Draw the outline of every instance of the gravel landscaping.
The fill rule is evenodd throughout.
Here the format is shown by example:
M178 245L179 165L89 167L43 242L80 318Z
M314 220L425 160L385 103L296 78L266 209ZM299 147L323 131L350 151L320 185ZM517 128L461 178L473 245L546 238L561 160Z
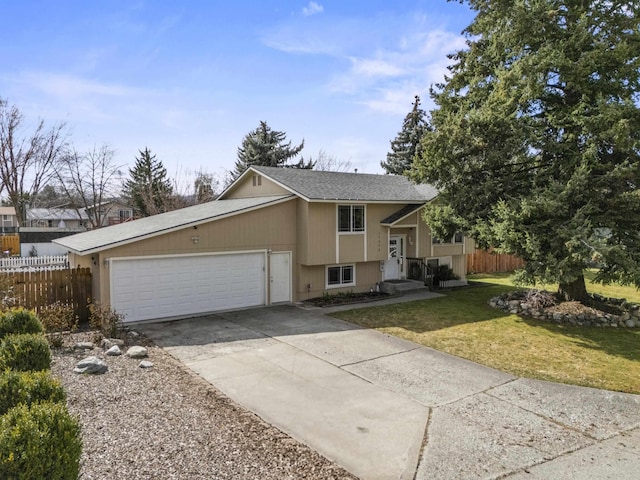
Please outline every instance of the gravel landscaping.
M75 350L71 347L78 342L92 340L92 333L74 334L66 348L53 350L52 373L60 379L66 391L69 411L81 420L83 444L80 479L122 478L144 479L355 479L352 475L309 448L237 405L158 347L147 343L148 357L144 359L153 363L152 368L139 368L140 360L124 356L106 356L103 348L97 347L87 350ZM108 373L98 375L80 374L72 372L77 363L88 356L96 356L108 363Z

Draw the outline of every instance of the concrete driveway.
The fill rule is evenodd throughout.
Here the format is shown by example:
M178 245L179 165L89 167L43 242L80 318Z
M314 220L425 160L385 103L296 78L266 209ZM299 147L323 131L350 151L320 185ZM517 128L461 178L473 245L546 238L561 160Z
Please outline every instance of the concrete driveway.
M624 394L518 378L435 350L325 316L326 310L304 310L294 306L277 306L170 322L144 325L140 329L158 344L229 397L364 480L501 478L520 479L588 479L601 478L636 479L640 470L640 396Z

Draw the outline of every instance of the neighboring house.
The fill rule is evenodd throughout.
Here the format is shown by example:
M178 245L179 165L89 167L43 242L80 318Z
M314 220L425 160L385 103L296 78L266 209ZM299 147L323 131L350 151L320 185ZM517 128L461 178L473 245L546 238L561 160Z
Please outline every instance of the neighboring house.
M78 232L83 232L87 230L88 218L83 212L72 208L27 208L24 225L19 228L21 256L44 256L65 254L67 250L59 245L52 243L52 240L71 235Z
M87 215L90 220L92 227L96 218L100 219L100 225L96 225L92 228L98 228L122 223L130 221L134 219L134 215L133 208L121 201L117 200L110 200L89 207L85 210ZM95 210L99 210L97 216Z
M460 237L435 244L421 216L421 209L438 194L432 186L412 184L402 176L375 175L264 167L250 167L214 201L56 240L69 251L71 265L92 268L94 299L124 314L126 322L166 318L177 318L217 311L286 302L296 302L328 293L374 290L382 281L407 278L407 257L417 258L432 264L449 264L464 282L466 271L465 254L473 252L473 242Z
M17 233L18 229L18 223L15 208L11 206L4 207L0 207L0 233L5 234L13 234Z
M26 211L26 218L24 227L49 228L54 228L64 230L70 230L83 231L87 229L88 217L83 211L78 211L72 208L28 208Z

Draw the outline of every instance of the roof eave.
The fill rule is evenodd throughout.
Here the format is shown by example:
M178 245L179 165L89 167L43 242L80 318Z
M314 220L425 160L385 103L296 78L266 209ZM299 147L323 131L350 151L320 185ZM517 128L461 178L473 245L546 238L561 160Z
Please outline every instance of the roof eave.
M120 241L107 244L85 250L78 250L64 244L65 237L57 239L51 241L69 250L69 252L83 256L92 254L130 244L138 241L152 238L169 233L215 221L256 210L267 206L271 206L291 200L295 198L293 195L288 197L282 198L273 201L227 213L208 218L186 223L149 233L143 234Z

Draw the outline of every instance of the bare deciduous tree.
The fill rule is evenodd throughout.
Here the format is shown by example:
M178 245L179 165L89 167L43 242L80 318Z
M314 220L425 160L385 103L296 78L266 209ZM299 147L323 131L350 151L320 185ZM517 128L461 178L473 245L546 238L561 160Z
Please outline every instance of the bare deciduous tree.
M351 161L347 160L340 160L334 155L328 154L325 150L321 149L318 154L317 158L315 160L315 165L313 169L323 171L346 172L352 171L352 165Z
M123 166L114 164L114 157L115 151L104 143L101 147L93 149L82 155L73 149L63 156L60 162L60 168L55 172L64 192L79 214L83 209L88 214L90 223L94 229L102 226L107 212L100 206L106 201L115 197L118 192L120 170Z
M45 127L44 120L39 120L34 129L30 132L24 122L24 118L17 106L8 104L6 100L0 99L0 178L3 188L6 192L10 203L14 206L19 225L23 225L25 218L25 207L30 198L36 195L52 176L54 168L65 146L65 123L59 123L49 128Z

